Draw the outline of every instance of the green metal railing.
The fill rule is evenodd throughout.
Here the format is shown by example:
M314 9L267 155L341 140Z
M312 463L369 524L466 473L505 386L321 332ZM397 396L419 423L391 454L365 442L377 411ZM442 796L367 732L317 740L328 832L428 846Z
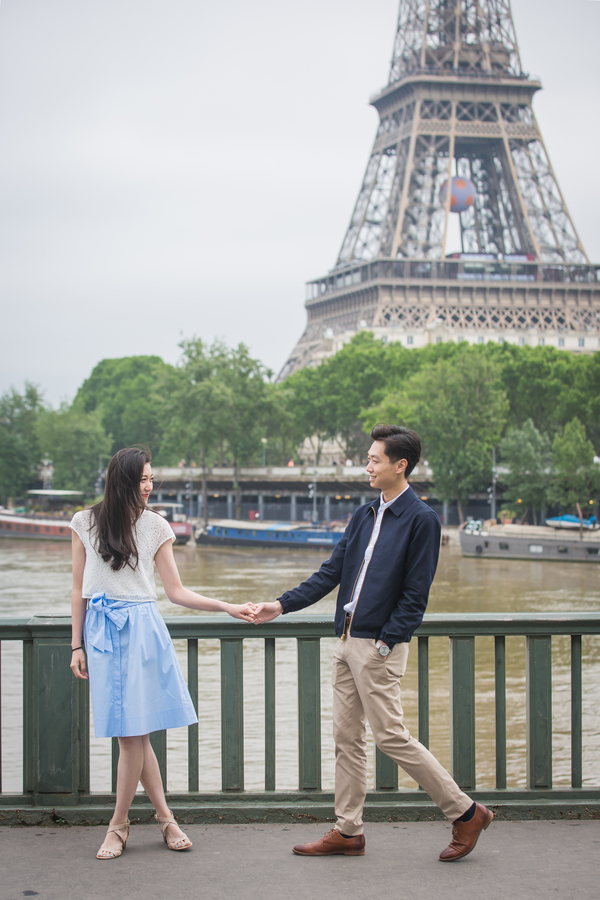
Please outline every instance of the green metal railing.
M429 746L429 638L446 637L449 642L450 771L461 787L478 799L494 806L500 816L525 818L564 815L600 817L600 783L584 787L582 723L583 694L582 635L600 635L600 613L518 614L428 615L416 633L418 682L418 740ZM198 640L220 640L221 680L221 792L201 792L199 765L201 743L198 724L188 727L188 792L169 793L169 801L185 821L218 821L291 820L304 815L319 819L333 817L333 795L321 788L321 639L334 637L332 616L294 615L263 626L249 626L228 618L203 616L175 617L166 620L172 639L187 641L187 679L194 706L198 708ZM0 780L0 824L64 820L71 822L106 822L115 794L90 792L89 696L87 683L73 679L70 669L70 621L67 617L37 617L30 619L0 619L0 641L23 642L23 792L16 794L3 793ZM276 791L276 640L292 638L297 641L298 739L298 791ZM244 791L243 641L264 641L264 791ZM483 636L493 636L495 701L495 789L476 791L475 639ZM506 637L525 636L526 674L526 788L507 788L507 730ZM553 788L552 743L552 636L570 636L571 786ZM439 813L421 790L398 789L398 767L377 749L375 764L375 790L368 795L364 818L380 820L434 817ZM168 789L166 732L151 735L165 785ZM140 820L151 815L143 796L135 801ZM118 744L113 738L112 787L114 792Z

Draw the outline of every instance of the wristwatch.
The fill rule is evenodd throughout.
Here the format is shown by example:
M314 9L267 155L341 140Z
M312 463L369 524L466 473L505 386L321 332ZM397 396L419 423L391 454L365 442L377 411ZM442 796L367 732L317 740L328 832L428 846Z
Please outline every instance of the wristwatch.
M389 646L383 644L378 640L375 645L379 653L382 657L386 657L390 654L391 650Z

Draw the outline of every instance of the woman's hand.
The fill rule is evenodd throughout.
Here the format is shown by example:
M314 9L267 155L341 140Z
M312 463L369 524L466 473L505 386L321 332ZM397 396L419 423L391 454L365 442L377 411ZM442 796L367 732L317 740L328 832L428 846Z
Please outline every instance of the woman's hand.
M278 600L270 603L262 603L255 607L254 624L262 624L271 621L279 616L283 611L281 603Z
M72 652L70 666L76 678L87 680L89 677L86 668L85 656L83 650L79 649Z
M227 613L234 618L240 619L253 624L255 617L255 613L257 609L256 605L252 603L247 603L243 605L231 604L227 604Z

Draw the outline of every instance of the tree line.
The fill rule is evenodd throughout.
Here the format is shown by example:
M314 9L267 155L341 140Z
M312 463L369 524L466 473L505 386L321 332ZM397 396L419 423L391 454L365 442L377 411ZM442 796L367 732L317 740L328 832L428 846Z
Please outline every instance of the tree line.
M590 509L600 495L599 465L593 461L600 448L600 354L576 355L546 347L530 348L500 342L477 346L448 342L410 350L397 342L386 343L363 331L335 355L316 366L299 370L282 383L242 345L232 348L219 341L209 344L197 338L181 342L179 362L173 367L154 355L101 360L79 389L72 403L51 408L37 385L27 384L22 392L13 389L0 397L0 504L20 496L37 481L41 459L53 460L53 487L80 490L92 496L98 470L117 449L138 442L151 447L156 465L231 465L236 468L256 464L283 465L298 457L299 447L308 439L318 462L325 440L337 438L346 456L362 462L369 444L368 431L377 421L396 422L415 428L422 435L424 455L433 470L437 497L458 503L460 513L471 493L485 491L492 481L492 448L496 448L505 500L522 515L529 508L531 517L550 504L565 510Z

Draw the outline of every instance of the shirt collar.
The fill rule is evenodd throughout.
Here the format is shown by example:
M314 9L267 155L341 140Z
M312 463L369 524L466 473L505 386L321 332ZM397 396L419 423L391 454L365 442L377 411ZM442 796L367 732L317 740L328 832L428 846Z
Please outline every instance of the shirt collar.
M410 485L408 483L403 491L391 500L387 502L385 502L383 497L383 493L380 494L380 500L379 511L383 511L390 506L397 500L409 489Z

